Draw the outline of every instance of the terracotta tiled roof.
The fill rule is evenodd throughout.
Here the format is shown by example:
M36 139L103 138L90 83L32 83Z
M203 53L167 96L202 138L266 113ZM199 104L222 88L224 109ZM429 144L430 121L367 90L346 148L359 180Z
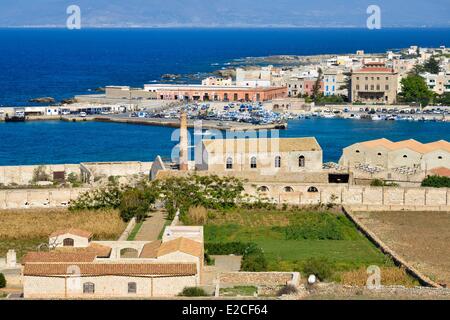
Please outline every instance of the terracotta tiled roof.
M196 256L201 258L203 254L203 244L199 242L186 238L181 237L176 239L162 243L158 250L157 255L158 257L175 252L183 252L191 255Z
M57 262L92 262L96 259L96 254L91 252L63 252L53 251L51 252L28 252L21 261L24 263L28 263Z
M157 258L157 256L158 250L161 245L161 241L160 240L156 240L158 241L155 241L145 244L140 254L140 258Z
M55 237L60 235L69 234L80 236L80 237L91 238L93 234L91 232L84 230L73 228L68 228L70 229L65 229L56 231L51 234L50 237Z
M438 167L440 168L435 168L431 170L430 171L435 175L441 176L450 177L450 169L445 167Z
M434 142L425 144L419 142L413 139L405 140L397 142L393 142L384 138L368 141L363 142L360 144L366 147L371 148L382 146L390 150L397 150L407 148L422 154L424 154L432 151L441 149L450 152L450 143L444 140Z
M319 151L322 149L314 137L307 137L303 138L264 138L256 139L258 138L240 139L219 139L203 140L206 149L210 152L212 151L219 152L249 153L254 152L278 152L301 151Z
M79 247L60 247L56 248L57 253L58 252L77 253L93 253L98 257L109 257L112 249L110 247L103 245L95 243L89 243L91 244L87 247L77 248Z
M197 269L195 264L185 263L157 263L159 264L137 263L80 263L76 265L79 269L82 276L115 275L129 276L136 275L154 275L177 276L185 276L197 274ZM24 276L50 276L65 275L70 273L70 270L73 270L73 264L63 263L32 263L30 264L25 264L23 272Z

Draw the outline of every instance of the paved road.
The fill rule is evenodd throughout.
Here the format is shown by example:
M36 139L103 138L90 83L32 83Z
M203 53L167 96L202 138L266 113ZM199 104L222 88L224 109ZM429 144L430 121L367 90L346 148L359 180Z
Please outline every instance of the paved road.
M152 212L150 217L149 217L144 221L142 226L135 238L135 240L140 241L150 241L157 240L160 233L166 221L163 211L155 211L157 212Z

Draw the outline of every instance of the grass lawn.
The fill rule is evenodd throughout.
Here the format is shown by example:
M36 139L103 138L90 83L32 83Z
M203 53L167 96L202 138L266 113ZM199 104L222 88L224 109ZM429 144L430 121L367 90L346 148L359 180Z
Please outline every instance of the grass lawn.
M131 241L135 240L136 236L140 230L143 224L143 221L139 222L134 226L134 227L132 231L129 235L127 239L127 241Z
M15 249L19 260L27 251L36 251L39 244L44 243L48 243L48 235L57 230L68 228L77 228L86 230L92 232L95 240L113 240L117 239L126 227L126 223L122 221L118 212L114 210L100 211L92 211L70 212L64 209L38 209L34 210L6 210L0 211L0 257L5 256L9 249Z
M364 266L366 267L373 264L381 266L392 266L392 262L386 256L358 231L354 225L343 213L321 212L313 212L300 210L292 211L236 210L223 213L215 212L211 214L205 227L205 242L230 242L237 241L257 243L263 249L268 262L269 270L278 271L299 271L303 262L308 259L314 257L326 258L333 263L334 268L338 271L354 270Z

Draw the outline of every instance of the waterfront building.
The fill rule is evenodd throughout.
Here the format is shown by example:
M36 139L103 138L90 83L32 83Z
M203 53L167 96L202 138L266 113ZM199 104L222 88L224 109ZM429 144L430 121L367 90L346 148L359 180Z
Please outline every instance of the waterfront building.
M255 67L245 68L236 68L236 86L262 87L270 87L272 84L272 77L279 78L281 72L281 68L276 68L270 65L266 67L261 67L253 68Z
M313 95L317 81L317 78L305 78L303 88L304 86L303 93L309 96ZM319 82L319 87L318 92L320 93L324 93L324 82L322 81Z
M398 77L398 73L391 68L387 68L381 65L381 63L370 63L372 64L367 64L362 68L352 72L351 81L351 102L374 103L394 104L397 99Z
M202 85L207 86L230 86L234 83L232 83L232 78L226 78L212 77L212 76L202 80Z
M176 85L154 84L146 84L143 90L156 94L157 99L166 100L181 100L204 101L266 101L287 96L287 89L284 87L267 87L235 86L215 86L193 85Z
M339 161L340 165L350 168L361 165L366 165L375 166L385 170L394 170L398 168L412 168L421 171L427 171L438 167L450 168L450 143L444 140L424 144L412 139L396 142L395 143L385 138L357 143L344 148L342 156Z
M128 86L107 86L105 89L105 97L108 99L131 100L153 100L157 99L157 95L153 92L145 90L141 88L131 88Z
M206 171L217 174L230 173L245 172L253 174L270 174L271 172L284 173L293 173L300 174L310 172L322 172L322 150L316 139L312 137L306 138L256 138L220 139L202 140L202 161L196 165L196 169L200 171Z
M437 74L433 74L428 72L426 72L419 75L425 80L425 81L429 89L433 91L435 93L439 95L443 94L445 91L445 85L446 75L443 71ZM447 81L449 81L448 77L447 76Z
M296 97L299 95L303 95L304 91L303 90L304 82L304 78L300 77L297 77L293 76L285 80L285 84L287 88L288 96L289 97Z
M204 260L203 227L191 226L175 227L169 226L165 228L162 240L150 241L93 241L91 233L84 230L72 229L56 231L49 238L48 247L50 251L28 252L23 259L23 292L25 298L143 298L177 296L185 287L200 286Z
M325 96L327 96L336 95L338 88L337 75L337 71L333 70L325 70L323 74L323 91Z

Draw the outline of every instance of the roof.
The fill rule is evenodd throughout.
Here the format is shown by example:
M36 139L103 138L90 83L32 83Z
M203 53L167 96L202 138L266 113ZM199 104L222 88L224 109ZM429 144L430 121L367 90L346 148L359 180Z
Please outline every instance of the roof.
M425 144L424 144L413 139L405 140L397 142L393 142L387 139L384 138L362 142L360 144L365 147L370 148L380 147L380 146L390 150L397 150L406 148L422 154L423 154L437 150L445 150L450 152L450 143L444 140L441 140Z
M156 264L142 263L80 263L76 265L79 269L81 277L82 276L115 275L127 276L138 275L154 275L177 276L185 276L197 274L197 268L195 264L189 263L160 263ZM23 276L50 276L65 275L69 274L74 265L66 263L33 263L24 265Z
M66 234L70 234L86 238L91 238L93 235L93 233L85 230L73 228L68 228L70 229L64 229L56 231L51 234L50 233L50 237L55 237Z
M238 139L220 139L202 140L206 150L211 151L226 153L240 153L263 152L280 152L303 151L319 151L322 149L314 137L306 137L304 138L260 138Z
M439 167L431 170L430 171L435 175L446 177L450 177L450 169L445 167Z
M157 254L158 250L161 245L162 242L159 240L155 241L153 241L144 245L142 250L141 251L139 258L157 258L158 255Z
M96 259L96 254L91 252L64 252L53 251L49 252L29 252L25 255L23 259L22 258L23 263L41 263L45 262L49 263L60 262L68 262L77 263L81 262L83 263L88 262L92 262Z
M353 73L394 73L394 70L390 68L382 67L363 67L363 68L353 71Z
M203 247L202 243L183 237L179 237L179 238L172 240L164 242L158 241L154 241L145 245L144 246L139 257L140 258L156 258L175 252L181 252L192 255L198 257L203 257Z
M91 244L87 247L60 247L56 248L56 251L61 253L65 252L70 253L93 253L98 257L109 257L112 250L111 247L95 243L89 243Z

